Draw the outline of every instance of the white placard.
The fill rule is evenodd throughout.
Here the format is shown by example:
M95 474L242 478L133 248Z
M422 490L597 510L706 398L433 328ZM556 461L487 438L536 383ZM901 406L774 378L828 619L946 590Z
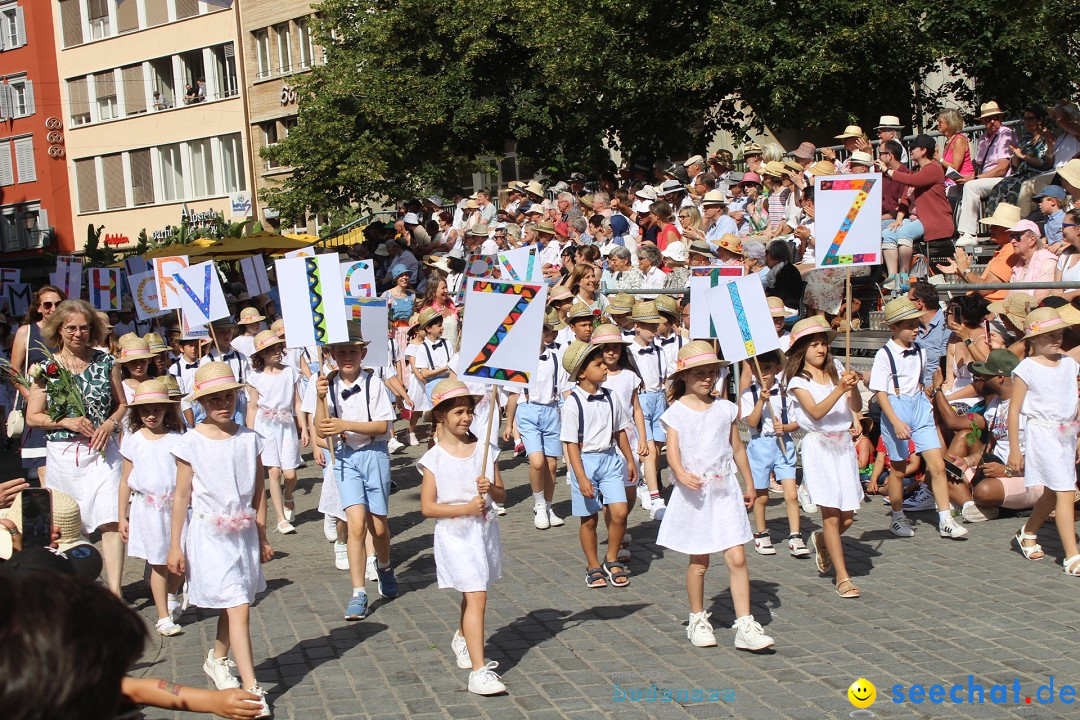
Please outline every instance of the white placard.
M755 275L723 281L705 291L704 298L710 316L717 331L717 336L725 361L736 362L780 348L780 341L774 325L767 299L759 278Z
M67 299L77 299L81 297L82 291L82 281L84 262L84 258L69 256L57 256L55 273L50 275L51 283L62 290Z
M3 288L2 294L7 306L8 317L9 324L16 325L18 322L17 318L25 315L28 311L33 294L30 283L7 283Z
M120 307L120 300L122 287L121 270L117 268L91 268L87 270L89 302L95 310L105 312L118 311Z
M18 268L0 268L0 293L2 293L5 287L9 284L15 283L16 284L21 283L21 270Z
M309 258L286 258L277 260L275 266L287 347L303 347L348 342L347 311L344 301L338 255L331 253Z
M512 283L486 278L470 278L466 279L465 319L462 330L458 375L464 380L497 385L527 385L538 368L543 319L547 296L547 284Z
M692 339L715 339L717 335L710 318L708 307L704 298L704 293L710 288L717 285L722 281L742 277L745 273L745 267L740 263L733 264L692 267L689 282L691 304L688 330Z
M817 267L849 267L882 263L881 240L882 175L874 173L845 175L816 176L814 200L815 210L815 262Z
M125 270L128 276L137 275L148 271L152 271L152 265L143 256L133 255L124 259Z
M369 342L363 362L364 367L375 368L386 367L389 363L388 333L389 325L388 298L355 298L346 296L345 301L351 319L360 321L363 338Z
M206 325L192 324L186 314L182 311L180 311L182 327L182 338L189 339L210 339L210 334L209 329Z
M155 278L156 290L159 306L164 309L181 309L181 300L173 275L189 266L188 256L178 256L158 257L152 259L152 266Z
M310 257L315 257L316 253L313 247L306 247L284 253L283 257L288 259ZM337 254L330 254L330 256L337 260Z
M251 298L270 293L270 287L264 258L261 254L243 258L239 261L243 275L247 293Z
M127 277L134 301L136 314L139 320L145 321L169 313L167 309L160 308L158 301L156 280L152 271L148 271Z
M498 252L496 256L503 270L503 279L518 282L540 283L544 281L541 264L538 258L538 249L536 245L532 245Z
M204 325L227 316L230 314L215 266L213 261L205 261L174 273L173 278L176 283L183 313L194 325Z
M376 288L373 264L371 261L351 261L341 263L340 267L344 293L346 297L359 298L374 297Z
M250 218L252 214L253 207L252 194L249 192L237 192L229 194L230 212L230 216L232 220L240 220Z

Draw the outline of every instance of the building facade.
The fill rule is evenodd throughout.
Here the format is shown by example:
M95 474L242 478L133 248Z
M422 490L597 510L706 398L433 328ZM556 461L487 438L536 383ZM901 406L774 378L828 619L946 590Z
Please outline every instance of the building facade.
M65 158L66 129L61 106L51 3L34 0L0 0L0 267L32 264L45 252L69 252L74 248L69 187Z
M66 130L68 175L71 179L71 210L76 228L84 228L74 247L83 248L87 225L104 226L103 239L117 248L135 242L143 229L153 238L164 238L185 219L196 226L220 216L227 222L251 217L251 171L238 36L238 10L228 0L53 0L55 14L54 28Z

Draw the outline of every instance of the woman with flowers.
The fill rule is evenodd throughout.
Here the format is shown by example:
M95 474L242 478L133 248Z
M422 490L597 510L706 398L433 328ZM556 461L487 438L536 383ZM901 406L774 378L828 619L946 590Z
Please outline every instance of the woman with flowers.
M84 533L101 532L102 556L110 589L119 596L124 560L124 545L118 531L118 494L122 467L117 434L126 411L120 369L109 354L93 348L104 344L108 328L86 301L66 299L47 319L42 330L44 360L29 369L34 382L27 408L27 425L44 429L46 436L48 486L73 496L79 505ZM48 346L57 348L55 353L48 351Z

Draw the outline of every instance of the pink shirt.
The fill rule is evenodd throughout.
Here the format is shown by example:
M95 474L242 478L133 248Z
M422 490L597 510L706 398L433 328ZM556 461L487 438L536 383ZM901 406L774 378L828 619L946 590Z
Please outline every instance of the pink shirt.
M971 146L970 141L965 148L964 155L961 165L958 171L962 176L974 176L974 166L970 152ZM949 142L946 147L942 158L944 163L951 166L953 159L954 142L961 136L957 133Z
M1018 263L1013 268L1009 282L1053 282L1058 258L1049 250L1043 248L1036 250L1032 257L1025 263L1017 259ZM1010 293L1025 293L1039 299L1043 298L1048 294L1048 290L1015 290Z

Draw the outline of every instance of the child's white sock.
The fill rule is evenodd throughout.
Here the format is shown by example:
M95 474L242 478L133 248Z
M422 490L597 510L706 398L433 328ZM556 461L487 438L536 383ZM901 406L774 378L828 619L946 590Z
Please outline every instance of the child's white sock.
M546 504L543 491L533 492L534 506L537 507L542 506Z
M366 595L366 590L362 587L353 587L353 596Z
M378 569L380 569L385 570L390 568L391 564L388 560L386 563L383 563L378 561L376 562Z
M939 522L945 522L951 518L951 510L938 511L939 517Z
M903 510L896 510L892 511L892 520L897 520L905 518L905 514Z

